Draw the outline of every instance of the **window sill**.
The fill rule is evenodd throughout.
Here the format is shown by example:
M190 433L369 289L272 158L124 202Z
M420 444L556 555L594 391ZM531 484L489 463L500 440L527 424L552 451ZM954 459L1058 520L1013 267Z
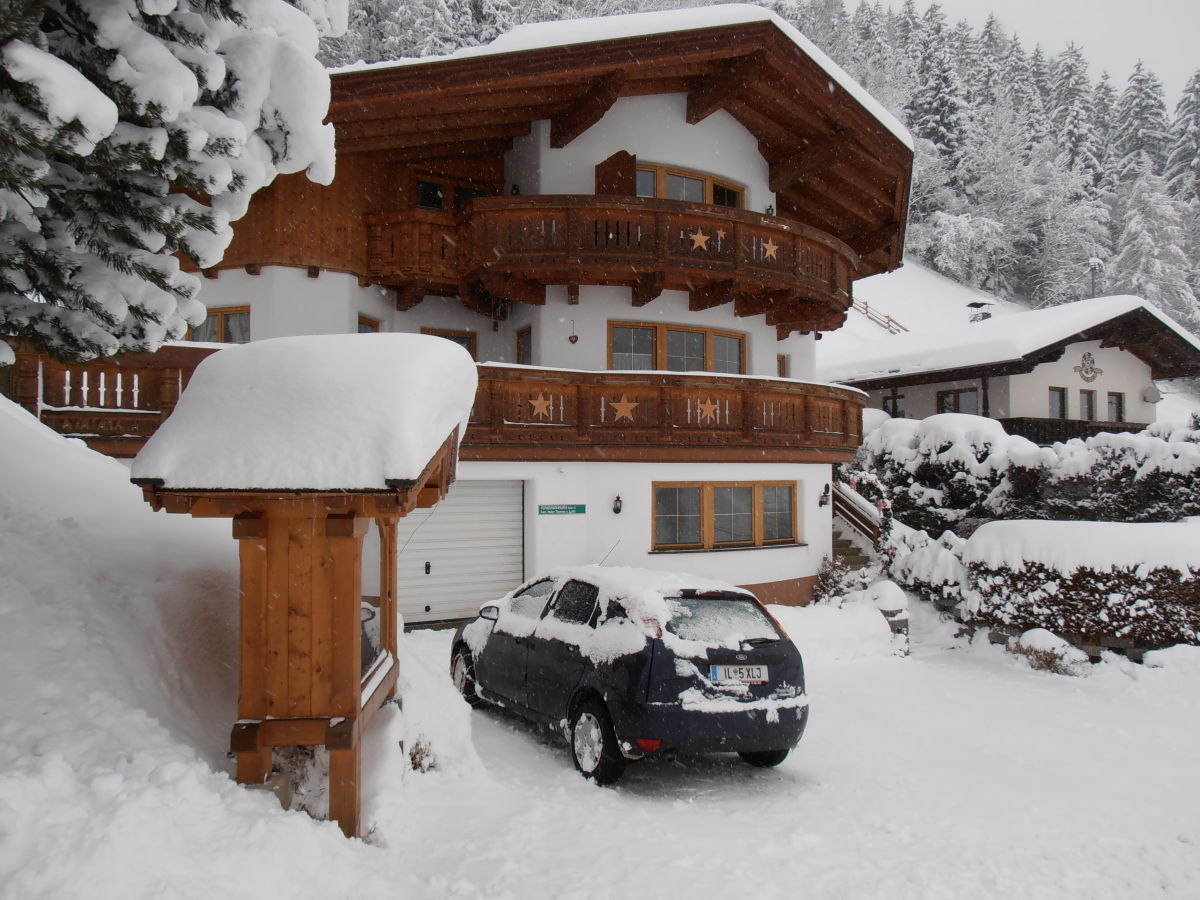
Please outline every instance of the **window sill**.
M702 553L715 553L770 550L775 549L805 547L809 545L805 542L789 542L787 543L774 543L757 546L739 546L704 548L654 549L648 552L652 555Z

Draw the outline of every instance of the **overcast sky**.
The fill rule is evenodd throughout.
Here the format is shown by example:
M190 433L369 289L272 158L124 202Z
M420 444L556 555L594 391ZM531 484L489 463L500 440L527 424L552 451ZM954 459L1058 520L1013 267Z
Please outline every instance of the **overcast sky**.
M1138 58L1162 80L1172 112L1187 78L1200 67L1200 0L939 0L950 24L964 18L977 29L982 26L989 12L995 12L1007 33L1017 32L1027 50L1040 43L1049 57L1058 54L1070 40L1081 46L1092 67L1093 79L1106 69L1118 90L1122 89ZM923 12L930 4L930 0L916 0L917 9ZM897 9L904 0L884 0ZM846 3L851 12L857 4L856 0Z

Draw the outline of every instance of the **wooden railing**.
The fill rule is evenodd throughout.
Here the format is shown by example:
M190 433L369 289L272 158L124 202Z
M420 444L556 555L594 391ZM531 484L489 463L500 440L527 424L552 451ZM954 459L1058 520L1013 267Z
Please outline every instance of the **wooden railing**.
M583 372L481 365L478 395L462 450L463 459L517 460L700 461L762 461L831 462L849 459L860 442L862 395L855 391L817 384L710 374Z
M858 266L858 254L832 236L789 219L718 206L641 198L579 195L476 198L458 214L409 210L368 216L370 276L385 285L419 280L452 286L462 279L499 274L546 284L571 283L633 283L645 275L660 275L664 286L681 290L724 280L736 283L740 291L800 291L806 298L829 300L838 310L850 306L851 274Z
M1080 420L1028 417L1011 417L998 420L1009 434L1021 436L1042 446L1048 446L1057 442L1064 442L1073 438L1087 438L1103 433L1139 432L1147 427L1147 423L1111 422L1101 422Z
M907 332L907 328L889 314L882 314L876 310L871 308L868 302L856 298L853 302L854 310L862 314L870 321L886 330L892 334L897 334Z
M873 509L868 501L847 485L834 482L832 504L834 515L840 518L852 529L875 545L880 535L879 513Z
M6 394L60 434L83 439L91 448L115 457L132 457L170 414L197 363L216 349L202 346L172 345L151 354L129 354L83 364L62 363L23 345L17 345L15 362L7 374Z

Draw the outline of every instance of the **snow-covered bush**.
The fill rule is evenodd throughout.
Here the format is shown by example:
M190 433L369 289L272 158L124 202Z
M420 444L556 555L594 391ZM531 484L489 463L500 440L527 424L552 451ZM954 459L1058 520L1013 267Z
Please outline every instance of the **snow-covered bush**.
M1047 671L1057 674L1076 676L1086 674L1089 664L1089 658L1086 653L1046 629L1036 628L1025 632L1009 644L1009 650L1026 658L1031 668Z
M1008 435L998 421L983 417L949 413L918 420L900 418L889 420L866 436L855 460L859 468L875 476L891 503L892 515L910 527L932 533L962 528L975 519L997 517L1008 505L1025 503L1029 497L1036 496L1046 465L1053 461L1053 455L1024 438Z
M941 609L955 608L963 599L963 592L966 582L966 571L961 558L966 541L948 530L936 541L922 530L908 533L898 540L894 552L894 561L889 570L890 577L920 597Z
M866 436L855 463L859 470L846 472L870 500L877 494L891 501L894 516L909 526L937 535L947 528L966 537L981 519L1043 519L1089 521L1173 521L1200 513L1200 427L1153 426L1142 433L1103 434L1041 448L1020 437L1008 435L994 419L959 414L941 414L922 420L892 419Z
M228 223L244 215L251 195L282 173L306 171L312 180L328 185L334 173L333 127L323 123L330 96L329 76L315 59L320 32L335 33L346 27L344 0L17 0L0 11L0 336L27 338L58 356L83 359L129 350L151 350L203 320L205 309L196 298L198 279L181 272L177 252L206 267L219 261L233 234ZM0 339L0 365L13 361L11 351Z

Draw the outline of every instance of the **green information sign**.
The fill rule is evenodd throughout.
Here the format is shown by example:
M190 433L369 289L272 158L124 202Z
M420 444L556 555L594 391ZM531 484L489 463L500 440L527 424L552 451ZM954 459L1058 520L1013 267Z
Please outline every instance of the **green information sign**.
M584 514L586 511L586 504L549 504L538 506L538 515L563 515Z

